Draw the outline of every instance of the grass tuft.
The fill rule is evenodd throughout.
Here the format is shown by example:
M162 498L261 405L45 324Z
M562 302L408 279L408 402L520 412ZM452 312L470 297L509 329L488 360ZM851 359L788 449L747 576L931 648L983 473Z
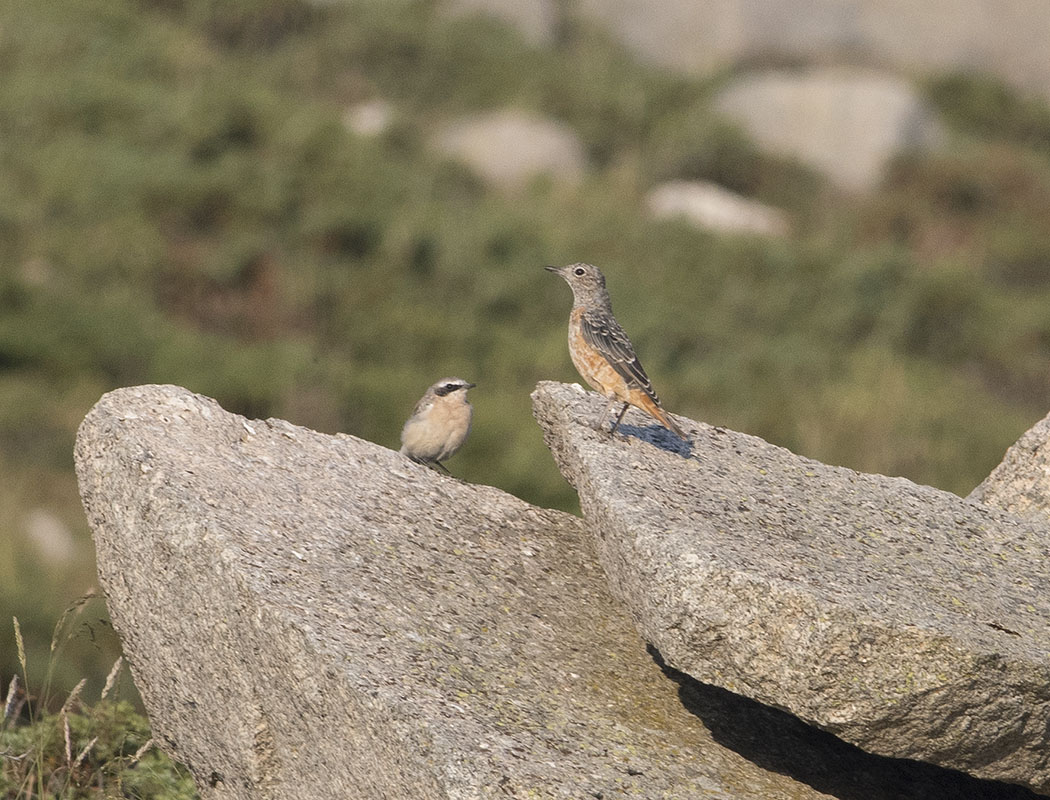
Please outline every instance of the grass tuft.
M142 800L191 800L198 796L190 774L155 747L147 719L129 701L117 698L123 658L116 659L97 702L88 705L83 696L89 680L82 678L62 701L57 713L47 710L58 701L46 695L34 697L25 689L29 665L17 616L14 620L14 636L23 673L12 678L4 705L4 716L0 731L0 797L4 800L26 800L49 797L59 800L91 800L120 797ZM86 605L86 598L70 607L72 614L63 615L55 627L53 655L61 653L69 620Z

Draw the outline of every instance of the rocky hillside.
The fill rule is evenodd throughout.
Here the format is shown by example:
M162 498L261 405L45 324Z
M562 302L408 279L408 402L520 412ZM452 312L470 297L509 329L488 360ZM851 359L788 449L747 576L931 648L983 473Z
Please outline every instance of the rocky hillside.
M579 14L604 25L641 57L674 69L707 73L755 60L810 61L848 61L880 64L902 72L938 72L968 69L995 74L1018 87L1050 97L1050 7L1039 0L929 0L920 4L892 0L791 0L774 3L757 3L738 0L530 0L515 2L504 0L448 0L453 7L486 11L511 22L535 39L555 39L569 14Z

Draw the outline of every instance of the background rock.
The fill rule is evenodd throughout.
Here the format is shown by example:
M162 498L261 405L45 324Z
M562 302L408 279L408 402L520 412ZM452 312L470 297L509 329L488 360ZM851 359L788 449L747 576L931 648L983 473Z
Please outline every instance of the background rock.
M706 181L673 181L658 185L646 196L646 202L651 214L658 218L682 218L701 228L733 233L750 233L769 236L781 236L788 232L787 216L781 211L765 204L738 195L716 184Z
M907 73L973 70L989 72L1021 88L1050 96L1050 5L1040 0L931 0L919 4L902 0L791 0L774 3L746 2L742 0L578 0L577 9L606 26L639 56L673 69L707 74L743 62L773 58L803 59L811 62L829 59L858 64L873 63Z
M34 508L24 517L24 532L26 537L34 546L40 557L49 565L55 567L62 567L71 563L77 554L77 542L68 525L50 510L43 508Z
M717 98L717 108L741 125L758 144L772 151L798 159L822 171L847 189L866 190L876 186L888 161L900 152L933 147L943 136L938 124L906 81L882 73L833 69L805 71L776 71L744 76L729 84Z
M379 98L352 105L344 114L343 121L348 129L362 136L377 136L383 134L389 129L395 114L392 104Z
M637 412L627 415L627 439L612 439L590 428L605 401L572 387L543 382L534 393L534 409L561 470L576 488L614 592L629 605L644 635L673 666L697 678L791 712L872 752L935 763L1050 792L1050 773L1045 742L1050 715L1050 575L1045 528L909 481L823 465L744 434L694 424L694 442L688 446Z
M482 176L494 183L513 188L538 175L547 174L561 181L576 181L582 177L586 164L586 156L578 139L568 126L530 114L511 110L503 110L453 122L435 136L433 142L436 148L453 158L463 161Z
M1018 515L1045 523L1050 515L1050 448L1046 447L1050 439L1050 414L1026 432L1007 452L1002 461L983 482L972 491L968 499L994 506Z

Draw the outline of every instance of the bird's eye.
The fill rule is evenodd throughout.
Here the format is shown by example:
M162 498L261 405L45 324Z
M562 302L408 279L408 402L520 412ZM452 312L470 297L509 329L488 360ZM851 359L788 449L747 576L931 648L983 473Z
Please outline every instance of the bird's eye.
M444 386L446 393L451 392L458 388L458 385L453 383L449 383Z
M580 267L578 267L574 270L574 274L577 276L582 276L586 273L585 272L584 268Z

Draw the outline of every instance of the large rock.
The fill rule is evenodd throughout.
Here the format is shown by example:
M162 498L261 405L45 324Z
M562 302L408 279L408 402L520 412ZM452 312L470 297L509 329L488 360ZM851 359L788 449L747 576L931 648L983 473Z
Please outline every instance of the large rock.
M879 63L906 73L975 70L994 74L1020 87L1050 97L1050 3L1040 0L781 0L777 2L755 2L751 0L575 0L580 11L607 26L642 58L679 70L709 74L743 62L773 58L814 61L844 59L859 63Z
M91 411L78 432L76 459L82 495L95 535L102 586L159 740L173 756L189 765L205 798L320 800L324 798L695 797L817 798L821 793L715 743L698 713L715 729L739 727L760 738L769 719L735 720L736 710L720 714L709 693L697 696L663 674L610 596L576 517L530 506L493 488L468 485L413 464L391 450L346 436L329 437L280 421L251 422L224 411L213 401L178 388L149 386L108 393Z
M676 670L784 710L871 752L930 762L1050 793L1050 755L1046 740L1050 717L1050 592L1049 531L1001 511L903 480L824 465L743 434L693 423L694 441L687 446L637 412L627 415L626 438L612 439L591 427L605 401L576 387L544 383L534 393L534 410L563 474L575 486L615 594L629 606L643 634Z
M433 145L447 156L464 162L480 175L493 183L509 188L518 188L538 175L547 175L561 182L576 182L582 178L587 164L586 154L574 132L564 123L511 109L507 109L463 118L452 122L436 133L432 139Z
M798 159L822 171L846 189L862 191L877 185L889 160L901 152L934 147L943 137L940 126L908 83L898 77L871 71L823 69L803 71L775 71L746 75L730 83L718 96L715 107L741 125L761 147Z
M1002 461L983 482L970 493L969 499L998 507L1015 514L1046 523L1050 517L1050 441L1050 414L1029 430L1008 450Z
M105 395L81 425L75 457L83 498L94 531L103 588L161 746L191 767L204 799L317 800L528 798L753 798L757 800L808 800L816 798L1022 800L1031 793L929 766L873 757L791 717L653 663L624 612L613 602L578 518L529 506L493 488L465 484L410 463L393 451L347 436L326 436L276 420L250 422L178 387L146 386Z

